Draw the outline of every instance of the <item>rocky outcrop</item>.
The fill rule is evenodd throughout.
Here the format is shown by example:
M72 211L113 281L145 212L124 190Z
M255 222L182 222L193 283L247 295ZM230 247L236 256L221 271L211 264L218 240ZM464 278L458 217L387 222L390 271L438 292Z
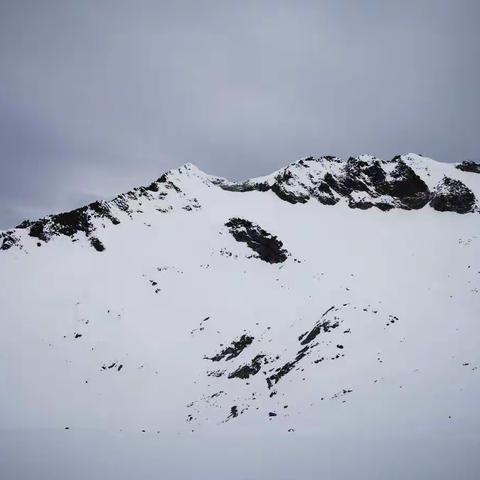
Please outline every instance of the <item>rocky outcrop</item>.
M72 238L79 233L83 233L90 241L93 248L98 251L103 251L105 248L98 238L91 236L95 229L93 222L93 218L103 218L108 220L114 224L120 223L118 219L112 215L110 208L106 202L95 202L91 204L71 211L53 215L34 221L25 221L16 227L19 229L24 229L28 230L28 235L44 242L48 242L55 236L66 236Z
M115 225L121 224L119 217L123 213L131 217L137 213L144 213L141 209L142 203L147 201L164 200L170 192L183 199L183 209L188 210L198 209L200 206L196 198L188 198L174 182L182 175L194 175L197 167L186 165L177 171L168 172L147 186L141 186L119 195L109 201L96 201L82 207L66 212L47 216L34 221L26 220L16 227L19 231L26 230L29 236L38 240L38 246L42 241L46 243L58 236L66 236L75 241L80 233L88 239L91 246L98 252L104 251L106 247L96 235L99 226L103 227L109 223ZM21 243L14 230L0 234L0 250L6 250ZM168 205L164 208L156 208L162 212L168 212L172 207Z
M233 359L240 355L248 346L252 344L254 337L249 335L244 334L237 340L232 341L231 345L225 348L217 354L211 357L203 357L206 359L210 360L214 362L218 362L223 360L228 361Z
M440 183L436 187L432 195L430 202L430 206L436 210L444 212L445 211L454 212L462 214L473 212L475 209L476 201L475 196L469 188L459 180L452 179L448 177L444 177Z
M225 225L229 230L232 235L237 241L246 243L253 251L257 253L258 257L262 260L269 263L281 263L286 261L288 252L283 248L283 243L275 236L267 232L260 227L247 220L239 218L231 218Z
M20 240L15 234L13 230L10 230L3 233L0 233L0 250L7 250L11 248L16 245L19 245Z
M377 193L390 196L398 202L396 206L405 209L419 209L425 206L428 202L430 195L428 187L424 181L419 177L411 167L401 160L398 160L389 178L384 182L380 181L376 189Z
M427 184L400 158L393 159L390 163L382 162L377 159L370 161L364 161L360 159L351 157L336 176L330 173L326 174L324 179L331 189L347 199L350 207L365 209L376 207L385 211L396 207L409 210L423 208L428 202L430 194Z
M259 354L252 359L250 363L243 365L239 367L234 371L228 375L228 379L236 378L245 380L255 375L260 371L262 366L262 362L265 356L264 354Z
M463 162L459 164L454 167L462 171L474 173L479 173L480 175L480 163L477 163L473 161L463 161Z
M344 198L350 208L367 209L375 207L383 211L399 208L408 210L423 208L430 200L430 192L426 183L400 155L387 162L370 156L350 157L346 162L334 156L325 156L317 159L309 157L293 163L275 174L257 181L252 180L239 184L233 184L229 182L220 182L219 186L225 190L241 192L254 191L271 191L282 200L292 204L302 204L313 198L325 205L335 205Z

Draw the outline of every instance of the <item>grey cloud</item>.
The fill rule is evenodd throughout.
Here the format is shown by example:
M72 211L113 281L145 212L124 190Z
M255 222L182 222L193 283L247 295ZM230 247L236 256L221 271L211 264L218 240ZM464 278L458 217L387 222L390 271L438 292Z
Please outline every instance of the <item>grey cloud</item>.
M33 1L19 0L0 3L0 227L8 227L27 217L75 207L80 199L106 197L157 177L161 172L189 161L208 172L239 179L267 173L305 155L331 153L345 156L366 152L385 157L412 150L447 162L478 158L480 115L480 34L478 28L480 5L476 0L370 1L341 0L316 2L130 1Z

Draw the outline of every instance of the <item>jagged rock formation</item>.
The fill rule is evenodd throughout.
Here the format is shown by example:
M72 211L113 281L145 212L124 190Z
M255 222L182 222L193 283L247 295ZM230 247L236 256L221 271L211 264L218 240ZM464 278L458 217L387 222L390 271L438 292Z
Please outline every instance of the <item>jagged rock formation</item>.
M415 167L409 164L410 156L398 156L388 161L365 155L358 157L350 157L347 161L331 156L316 158L310 157L291 164L284 169L264 179L252 180L239 184L224 183L219 185L224 189L232 191L243 192L255 190L260 191L270 190L283 200L293 204L304 203L313 198L326 205L335 205L342 199L346 199L350 208L368 209L374 207L386 211L396 208L408 210L422 208L427 205L431 197L431 192L424 179L415 171Z

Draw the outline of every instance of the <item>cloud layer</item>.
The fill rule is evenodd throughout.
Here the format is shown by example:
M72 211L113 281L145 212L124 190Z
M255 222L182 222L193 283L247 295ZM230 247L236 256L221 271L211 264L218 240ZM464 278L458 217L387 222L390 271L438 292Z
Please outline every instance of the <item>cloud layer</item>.
M341 0L314 2L127 1L19 0L0 4L0 228L10 227L24 218L72 208L94 198L109 197L132 186L148 182L168 169L191 161L207 172L238 179L264 174L302 156L332 153L345 156L367 152L386 157L412 150L447 162L479 158L480 85L480 3L475 0L407 0L400 2Z

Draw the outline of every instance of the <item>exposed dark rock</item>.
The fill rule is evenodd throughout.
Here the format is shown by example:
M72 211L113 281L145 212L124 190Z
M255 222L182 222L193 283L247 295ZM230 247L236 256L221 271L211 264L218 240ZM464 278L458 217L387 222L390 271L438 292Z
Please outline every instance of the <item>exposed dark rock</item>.
M452 179L445 176L435 189L432 195L430 202L431 207L438 211L449 211L463 214L475 211L475 205L476 201L475 196L471 190L459 180Z
M251 376L256 375L260 370L262 365L262 361L265 355L260 354L255 356L250 363L242 366L236 369L235 371L228 375L228 378L232 378L247 379Z
M271 186L271 190L280 198L283 200L293 204L300 203L306 203L310 197L306 195L288 189L291 181L295 186L295 180L292 174L289 170L285 169L284 171L275 178L275 183Z
M44 242L49 242L55 236L62 235L72 238L79 233L83 233L87 238L90 237L90 244L98 251L103 251L105 248L99 239L90 235L94 232L94 226L92 222L92 217L105 218L114 224L120 223L118 219L112 215L110 207L106 202L93 202L87 206L42 218L36 221L25 221L16 227L22 229L28 229L29 236L36 238Z
M346 395L353 392L353 389L342 389L342 390L334 394L331 398L332 399L334 399L345 396Z
M25 229L34 223L29 220L24 220L18 225L14 228L23 229Z
M283 263L287 258L287 251L283 248L283 243L275 236L267 232L260 227L247 220L239 218L232 218L224 225L228 227L230 232L237 241L247 243L248 246L258 254L259 258L269 263Z
M205 326L203 325L211 318L208 316L201 321L198 327L192 330L191 330L190 334L192 335L196 333L196 332L200 332L205 330ZM155 282L149 281L151 282L153 286L157 285L157 282Z
M337 321L333 322L333 323L329 320L324 320L316 323L310 332L306 332L299 337L298 339L301 345L307 345L312 341L323 331L327 333L339 326L339 322ZM335 309L335 306L332 306L322 314L322 319L330 312Z
M372 202L360 200L361 201L356 201L352 199L349 199L349 203L348 203L350 208L357 208L362 210L366 210L373 207L373 206L377 205L373 203Z
M41 219L31 224L24 221L21 225L25 225L25 229L26 228L30 227L29 234L30 236L35 237L43 241L48 242L50 239L51 235L48 235L45 231L45 226L47 223L47 219ZM19 228L24 228L23 226Z
M103 201L97 201L89 204L89 208L94 212L95 216L102 218L108 218L115 226L121 222L111 213L111 208L107 202Z
M335 178L329 173L326 174L324 178L325 182L334 190L342 196L348 196L354 192L368 192L369 188L362 177L362 169L365 165L364 163L352 157L350 157L347 161L344 168L344 173Z
M400 201L400 207L404 209L419 209L425 206L429 202L430 194L427 184L405 163L401 159L391 174L394 180L385 183L379 186L379 193L390 195Z
M305 345L309 343L315 339L322 331L327 332L327 333L333 329L337 328L339 325L339 321L332 322L329 320L325 320L319 322L314 326L310 332L307 332L301 336L299 338L301 345Z
M477 163L473 161L463 161L463 162L459 164L454 168L467 172L476 173L480 173L480 163Z
M222 350L221 352L212 357L203 357L206 359L216 362L223 360L227 361L235 358L242 353L244 349L248 347L253 341L255 337L243 334L239 339L232 342L231 345Z
M73 237L76 233L81 232L88 236L91 233L93 226L90 221L90 217L88 213L88 207L86 206L71 211L53 215L38 220L34 222L24 221L17 228L29 228L29 235L47 243L54 235L63 235Z
M146 189L152 192L158 192L159 190L159 186L157 182L152 182L148 187L147 185Z
M112 213L114 208L131 215L135 212L141 213L141 210L134 210L131 206L132 201L136 201L141 205L141 199L149 200L166 196L169 190L175 190L178 194L182 191L170 180L172 176L168 173L146 187L141 186L119 195L110 201L97 201L90 204L70 211L52 215L33 221L26 220L15 228L28 230L28 235L47 243L55 236L64 235L76 240L74 236L79 233L83 233L86 237L90 237L96 229L91 219L98 218L106 219L115 225L119 224L120 220ZM0 242L4 238L0 248L6 250L13 245L11 239L4 240L5 234L0 234ZM105 248L98 239L92 239L90 243L97 251L101 251ZM191 208L199 208L198 202L194 201ZM160 193L160 186L163 187ZM157 196L152 195L157 192Z
M7 231L5 232L0 234L0 250L7 250L14 246L19 244L20 240L14 233L13 231Z
M297 352L295 359L287 362L279 368L275 369L275 373L266 378L268 388L270 389L273 385L277 383L282 377L286 375L295 368L298 363L309 353L310 347L308 345L303 348Z
M105 248L103 244L98 238L94 237L93 236L90 240L91 245L98 251L101 252L105 250Z
M293 370L301 360L311 353L312 349L319 345L311 342L322 332L328 333L339 326L340 322L334 318L333 322L327 319L318 321L312 329L308 332L306 332L299 336L298 339L303 347L297 353L294 359L285 363L279 368L275 369L274 373L266 378L268 389L272 388L272 386L280 381L280 379ZM332 311L336 311L334 305L322 314L322 319ZM318 363L324 360L323 356L321 359L313 361L314 363ZM336 345L339 349L344 347Z
M321 203L325 205L335 205L340 200L334 194L332 190L326 181L322 181L318 183L316 190L315 188L312 193L315 198Z
M362 162L363 171L364 173L373 185L378 185L384 183L386 180L386 174L378 160L371 164Z
M216 184L224 190L228 191L237 192L241 192L260 191L262 192L269 191L271 187L267 183L261 182L256 183L247 181L248 182L229 184L222 182Z
M129 205L128 200L125 194L121 194L112 200L112 204L113 204L120 210L126 213L130 214L131 212Z
M272 185L271 190L281 199L288 202L293 204L300 203L306 203L310 196L303 195L298 193L296 194L284 188L281 183L276 183Z
M238 417L238 406L235 405L231 407L229 417L228 415L227 420L231 418L235 418Z
M406 209L417 209L427 205L430 195L428 187L422 179L404 162L399 157L393 160L396 164L389 178L384 170L380 161L367 162L351 157L346 163L342 173L336 177L329 173L325 175L324 179L328 186L342 196L349 198L349 207L354 208L366 209L374 207L387 211L395 207ZM350 196L355 192L364 192L370 200L356 200ZM374 199L383 195L391 197L397 203L379 202Z
M88 236L91 232L93 228L88 211L88 207L83 207L70 211L50 216L51 227L53 233L65 235L70 237L79 232L83 232Z
M294 167L287 167L282 174L277 176L271 188L280 198L291 203L305 203L310 197L314 197L323 204L330 205L336 204L341 197L347 198L350 208L368 209L374 207L387 211L393 208L413 209L421 208L428 203L430 193L427 186L419 176L399 156L391 161L396 165L388 176L384 168L385 162L374 159L367 161L355 157L351 157L342 164L341 170L334 174L328 171L321 177L308 175L310 183L305 185L299 177L295 176L289 169ZM308 168L308 163L315 160L297 161L297 170L299 165ZM320 161L340 163L337 159L330 159L324 156ZM375 200L382 196L389 196L392 200ZM299 189L307 190L310 194L299 193ZM358 193L362 193L363 200L356 199Z
M382 202L376 202L374 206L382 211L389 211L394 208L395 208L394 205L388 203Z

